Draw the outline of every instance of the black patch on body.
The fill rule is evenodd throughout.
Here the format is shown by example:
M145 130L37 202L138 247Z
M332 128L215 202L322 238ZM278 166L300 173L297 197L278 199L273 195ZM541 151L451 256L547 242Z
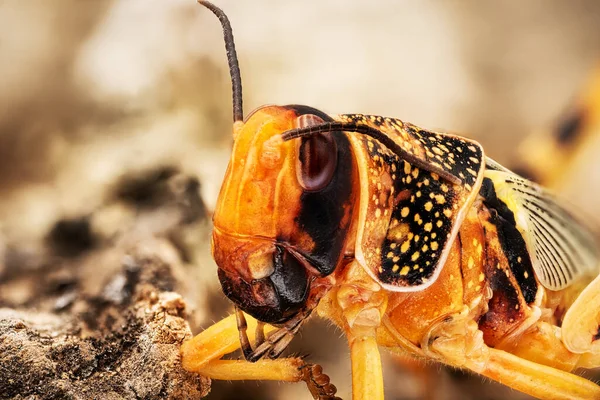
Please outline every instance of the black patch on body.
M350 217L343 224L348 204L352 195L354 165L350 142L343 132L332 132L331 135L337 146L337 165L333 177L328 185L319 191L305 191L301 196L301 210L296 219L297 226L311 237L315 245L309 254L303 253L309 263L325 276L331 274L342 257L347 234L350 224ZM294 109L299 115L310 114L316 115L328 123L334 120L322 111L307 106L297 105L291 105L286 107Z
M510 268L518 283L526 303L530 304L534 302L537 291L537 285L531 260L526 245L525 241L516 226L515 218L513 213L502 200L497 197L493 182L488 178L484 178L480 191L480 195L484 198L483 204L490 210L491 217L490 222L496 226L498 237L503 251L508 261Z
M478 324L479 328L484 334L484 341L489 345L493 347L498 342L517 325L521 323L524 311L521 306L521 294L511 281L504 268L505 264L500 255L495 252L493 247L489 246L489 241L494 240L484 227L485 244L485 255L484 268L489 286L493 293L492 297L488 303L488 311L479 319ZM498 231L498 237L500 237L499 230Z

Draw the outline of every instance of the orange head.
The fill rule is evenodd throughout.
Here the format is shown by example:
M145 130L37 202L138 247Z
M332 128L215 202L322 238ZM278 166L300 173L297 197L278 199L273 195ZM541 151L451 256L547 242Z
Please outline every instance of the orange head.
M350 225L353 200L352 182L354 173L354 163L347 137L341 132L333 132L287 141L281 140L281 134L291 129L321 124L332 119L318 110L304 106L266 106L258 109L236 130L232 155L221 190L214 216L214 230L212 240L213 255L219 268L219 277L225 294L244 311L265 322L278 323L289 319L306 305L313 279L331 274L343 257Z

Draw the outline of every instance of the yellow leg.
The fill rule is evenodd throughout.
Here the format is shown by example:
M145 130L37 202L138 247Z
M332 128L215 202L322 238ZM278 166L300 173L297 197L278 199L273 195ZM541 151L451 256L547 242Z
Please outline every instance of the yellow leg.
M476 347L472 347L470 351L475 350L479 357L469 357L465 352L465 348L460 345L453 345L453 340L443 340L438 343L434 341L429 348L441 356L441 360L458 367L466 368L520 391L541 399L563 400L579 400L600 399L600 387L592 382L571 373L521 358L505 351L487 347L481 341ZM461 344L458 339L455 344Z
M181 348L182 356L182 364L184 368L189 371L199 372L206 365L211 361L219 359L224 355L235 351L240 348L239 334L235 315L231 315L208 328L190 340L183 343ZM248 336L250 341L254 341L255 337L257 321L250 316L246 316L248 327ZM265 325L265 332L277 329L269 325Z
M192 339L183 343L181 348L182 366L190 372L196 372L213 379L224 380L269 380L294 382L305 381L314 397L321 399L337 399L335 396L336 390L335 386L329 383L329 378L324 374L319 366L307 364L301 358L265 359L252 363L245 360L220 360L222 356L240 348L240 340L235 315L231 315L210 327ZM257 320L249 316L245 316L248 328L248 337L251 342L255 340ZM266 324L265 331L271 331L277 329Z
M350 343L352 367L352 391L354 400L384 400L383 378L381 360L375 336L364 336L357 338L350 338Z
M501 350L490 349L490 359L486 366L480 373L485 376L518 390L541 399L550 399L581 400L600 399L600 387L592 382L573 374L543 365L528 361Z
M589 353L600 355L600 341L596 340L598 336L600 321L600 276L598 276L583 290L569 309L564 317L561 329L562 339L566 347L571 351L578 354Z

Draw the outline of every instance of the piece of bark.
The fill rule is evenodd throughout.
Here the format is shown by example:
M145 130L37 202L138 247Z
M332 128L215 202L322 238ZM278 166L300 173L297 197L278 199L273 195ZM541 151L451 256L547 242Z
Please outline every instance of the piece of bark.
M68 315L0 309L0 398L54 399L59 398L87 399L91 398L120 399L199 399L208 393L210 383L208 379L186 372L181 368L179 350L181 342L192 335L185 318L185 304L181 296L174 292L158 290L149 280L164 271L167 266L159 259L141 259L134 270L129 266L124 267L123 274L108 284L103 296L79 302L76 309L85 310L90 314L81 313L81 319ZM128 286L134 290L130 303L127 299Z
M191 336L186 303L181 295L187 293L190 271L186 267L186 252L181 237L187 229L197 230L205 219L206 212L198 193L197 180L173 173L142 188L156 200L149 204L144 196L127 200L128 204L122 206L123 198L109 200L101 210L90 210L90 214L67 219L59 219L48 234L32 247L21 247L7 239L0 269L0 399L200 399L210 391L210 379L182 370L180 359L180 344Z

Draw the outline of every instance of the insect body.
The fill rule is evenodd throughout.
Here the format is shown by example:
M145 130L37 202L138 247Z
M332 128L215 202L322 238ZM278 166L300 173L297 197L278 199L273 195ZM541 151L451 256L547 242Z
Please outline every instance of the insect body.
M514 174L485 156L480 144L461 137L428 131L396 119L362 115L330 116L309 106L263 106L242 120L241 91L230 28L224 13L211 4L202 0L223 22L234 85L234 147L214 216L213 250L223 291L236 304L236 314L209 328L182 347L184 368L218 379L265 379L291 381L305 380L314 398L334 398L335 388L321 369L298 358L278 358L312 312L335 322L347 335L351 353L354 399L383 399L383 381L379 347L471 370L541 398L600 398L599 386L566 371L600 365L600 354L596 348L600 303L600 278L593 280L598 274L598 249L589 230L542 188ZM246 360L220 360L221 356L241 347Z

